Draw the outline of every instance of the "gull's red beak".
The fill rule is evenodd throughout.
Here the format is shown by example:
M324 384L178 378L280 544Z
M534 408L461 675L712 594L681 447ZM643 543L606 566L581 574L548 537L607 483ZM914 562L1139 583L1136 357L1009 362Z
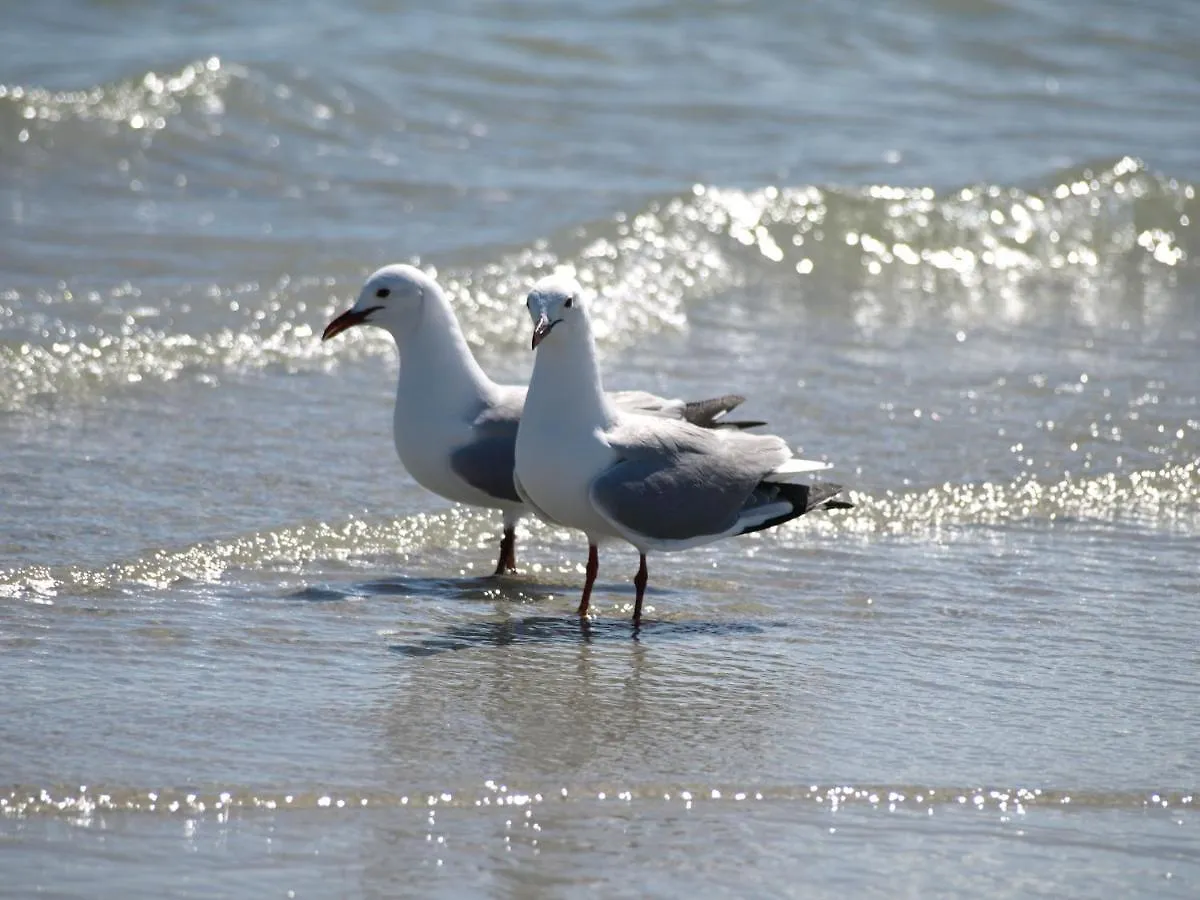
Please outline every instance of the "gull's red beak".
M533 332L531 349L536 349L540 343L550 332L555 325L561 320L551 322L545 314L542 314L535 325L534 332Z
M383 307L375 306L360 311L353 309L348 310L335 318L326 326L322 336L322 341L326 341L339 334L353 327L368 321L370 315Z

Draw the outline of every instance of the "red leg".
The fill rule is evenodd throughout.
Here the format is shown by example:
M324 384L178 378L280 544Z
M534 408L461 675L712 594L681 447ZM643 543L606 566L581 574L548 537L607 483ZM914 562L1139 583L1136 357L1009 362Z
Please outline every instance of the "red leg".
M586 618L588 615L591 592L598 573L598 547L594 544L589 544L589 553L587 562L585 583L577 613L581 617Z
M510 572L517 572L517 567L515 553L515 526L506 529L506 536L508 543L507 547L506 566Z
M494 574L498 576L516 571L515 556L515 530L511 527L505 527L503 534L497 566Z
M644 594L648 578L646 555L643 552L640 556L640 562L639 569L634 579L634 583L636 590L636 598L632 621L636 624L640 622L643 603Z

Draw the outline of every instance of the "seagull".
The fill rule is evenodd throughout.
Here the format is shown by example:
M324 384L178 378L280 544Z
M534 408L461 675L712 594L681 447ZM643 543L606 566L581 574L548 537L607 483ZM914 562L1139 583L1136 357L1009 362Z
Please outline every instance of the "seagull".
M616 406L602 388L588 311L579 282L561 274L540 279L528 296L527 307L534 326L531 346L536 355L516 445L515 478L517 493L542 519L585 532L589 545L585 582L577 614L586 619L598 567L598 545L616 538L632 544L640 553L633 622L640 623L646 580L648 551L678 551L775 526L814 510L851 508L854 504L838 497L843 487L827 483L796 483L800 475L829 468L829 463L798 459L780 436L702 429L685 421L649 416Z
M495 575L515 572L515 525L529 510L514 489L513 471L516 435L526 396L526 387L497 384L486 375L473 356L446 295L434 278L414 266L398 264L379 269L368 278L352 307L329 322L322 335L323 342L353 327L368 324L382 328L393 336L401 358L393 420L395 448L403 465L419 485L454 502L501 510L504 527ZM725 415L745 400L736 394L688 403L638 391L612 393L607 399L615 408L694 423L697 427L743 429L765 424L751 421L725 421Z

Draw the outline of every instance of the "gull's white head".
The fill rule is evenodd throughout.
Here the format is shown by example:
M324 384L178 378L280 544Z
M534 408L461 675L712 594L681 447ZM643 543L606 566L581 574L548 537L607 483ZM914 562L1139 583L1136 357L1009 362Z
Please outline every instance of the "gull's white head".
M584 305L582 287L576 279L564 274L555 274L540 279L529 293L526 305L534 325L531 348L536 349L554 330L561 328L572 331L586 325L586 311Z
M439 289L433 278L414 266L403 264L394 264L379 269L367 279L352 307L331 321L325 329L321 340L327 340L348 329L361 324L371 324L384 328L396 336L408 331L419 321L425 300L434 296Z

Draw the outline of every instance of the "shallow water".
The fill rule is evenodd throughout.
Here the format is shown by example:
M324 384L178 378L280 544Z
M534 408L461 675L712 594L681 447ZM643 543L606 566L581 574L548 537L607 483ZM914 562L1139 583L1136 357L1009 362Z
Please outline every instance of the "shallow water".
M1200 315L1196 184L1200 177L1200 16L1184 3L908 2L883 10L865 4L446 4L436 13L389 3L199 6L65 1L5 12L0 104L0 894L72 896L679 896L1195 896L1200 870L1194 797L1199 758ZM652 557L648 623L631 629L633 552L606 550L591 624L571 616L582 580L582 539L532 522L519 531L520 577L491 581L498 521L421 492L397 464L389 441L394 351L385 336L360 329L322 346L316 335L378 264L411 258L436 268L488 370L516 381L530 366L521 295L542 270L566 264L593 290L607 383L695 398L734 390L807 454L832 459L858 507L682 554Z

